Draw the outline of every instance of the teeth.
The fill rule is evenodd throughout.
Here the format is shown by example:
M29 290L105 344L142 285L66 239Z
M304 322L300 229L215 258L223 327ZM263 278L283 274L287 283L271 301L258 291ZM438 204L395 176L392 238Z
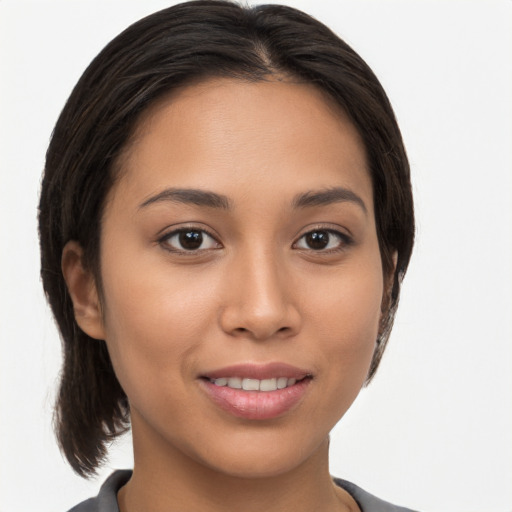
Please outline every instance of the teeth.
M235 377L227 379L227 383L228 387L235 389L241 389L242 387L242 379L241 379L237 377Z
M276 378L273 378L269 379L265 379L260 381L259 386L259 390L262 391L273 391L277 390L277 380Z
M231 377L229 378L218 378L211 381L218 386L226 386L235 389L242 389L248 391L273 391L292 386L296 383L296 379L283 377L264 379L263 380L248 378Z
M285 377L281 377L277 379L277 388L280 389L287 387L287 382L289 380Z
M260 381L256 379L243 378L242 383L242 389L249 391L258 391L259 389Z

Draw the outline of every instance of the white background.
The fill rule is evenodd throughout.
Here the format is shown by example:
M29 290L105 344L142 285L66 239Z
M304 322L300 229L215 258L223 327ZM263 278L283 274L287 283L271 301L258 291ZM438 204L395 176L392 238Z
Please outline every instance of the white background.
M413 171L418 226L417 243L391 341L376 379L336 428L332 437L332 473L351 480L382 498L428 512L510 512L512 508L512 20L512 0L451 1L383 0L329 1L296 0L288 3L303 9L330 25L367 60L387 90L402 128ZM130 467L129 438L112 450L111 465L103 470L97 480L85 481L74 475L57 450L51 430L51 413L60 362L60 342L40 288L36 223L36 206L45 150L56 118L80 73L104 45L131 22L170 3L156 0L80 0L42 1L0 0L0 379L0 512L63 511L94 493L112 467Z

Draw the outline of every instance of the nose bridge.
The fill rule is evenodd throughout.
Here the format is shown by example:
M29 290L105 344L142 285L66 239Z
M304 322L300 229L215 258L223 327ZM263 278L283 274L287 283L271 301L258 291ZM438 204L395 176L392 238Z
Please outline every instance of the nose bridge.
M282 258L270 247L261 247L257 249L253 248L240 254L233 263L230 281L231 292L223 312L223 328L233 334L248 334L257 339L265 339L278 333L282 335L289 335L297 331L300 323L300 316L293 303L293 296L285 263Z
M246 257L245 260L244 270L241 277L247 279L247 285L244 292L247 294L248 303L252 305L251 309L256 313L260 312L261 314L275 312L284 306L286 292L281 281L278 270L279 264L278 257L269 249L259 251L251 257ZM280 272L286 272L282 267Z

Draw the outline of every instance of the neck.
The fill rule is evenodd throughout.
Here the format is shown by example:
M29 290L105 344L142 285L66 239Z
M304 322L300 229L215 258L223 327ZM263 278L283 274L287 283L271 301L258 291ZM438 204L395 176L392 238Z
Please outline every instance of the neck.
M158 447L145 438L141 438L134 429L134 471L131 479L118 493L120 512L131 512L149 509L153 512L176 512L186 510L190 512L224 512L228 510L243 510L247 512L309 512L313 510L330 511L359 511L358 507L349 494L333 485L328 469L328 438L324 440L315 452L300 465L277 475L253 477L242 477L224 473L200 463L173 447L165 446Z

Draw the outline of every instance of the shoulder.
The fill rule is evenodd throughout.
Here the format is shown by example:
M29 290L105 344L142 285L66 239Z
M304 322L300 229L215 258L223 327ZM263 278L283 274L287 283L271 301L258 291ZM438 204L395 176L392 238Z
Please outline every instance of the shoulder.
M354 499L356 501L362 512L414 512L413 510L406 508L397 506L382 500L376 497L352 483L348 481L336 478L334 478L334 483L349 493Z
M97 496L84 501L69 510L69 512L119 512L117 500L117 493L122 486L128 481L132 474L132 470L117 470L103 484L98 495Z

